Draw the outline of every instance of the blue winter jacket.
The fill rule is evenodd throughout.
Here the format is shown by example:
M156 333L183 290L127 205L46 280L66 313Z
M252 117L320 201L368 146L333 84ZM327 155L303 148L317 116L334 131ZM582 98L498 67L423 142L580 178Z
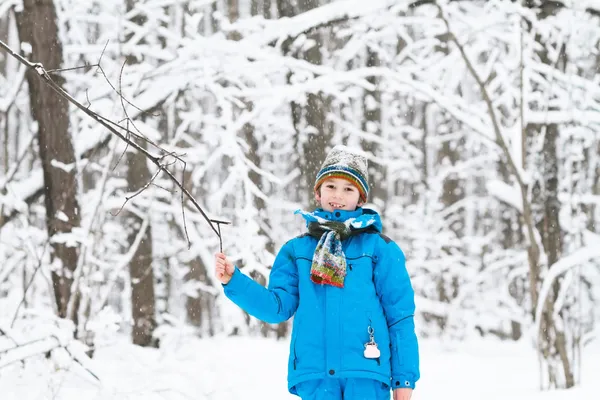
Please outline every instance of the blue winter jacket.
M288 366L288 390L295 395L294 385L312 379L360 377L375 379L395 388L413 388L420 375L418 347L414 326L414 294L405 265L405 256L396 243L381 234L381 221L377 212L359 207L356 211L342 211L328 212L318 209L312 215L334 221L344 221L356 217L354 226L372 226L371 230L346 239L342 243L347 262L347 273L343 288L313 283L310 279L310 270L317 239L306 234L290 240L281 248L272 267L267 289L236 269L229 283L224 286L226 296L249 314L268 323L281 323L294 315ZM368 326L374 328L374 338L381 353L379 360L364 358L364 346L369 340ZM308 223L312 218L305 215Z

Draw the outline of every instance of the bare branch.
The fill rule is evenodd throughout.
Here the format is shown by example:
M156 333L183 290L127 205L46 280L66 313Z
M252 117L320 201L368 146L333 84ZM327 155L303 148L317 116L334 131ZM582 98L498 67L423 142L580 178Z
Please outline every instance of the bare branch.
M67 68L55 69L47 70L48 75L49 74L53 74L56 73L72 71L81 69L90 68L98 65L95 64L91 65L87 64L87 65L80 66Z
M49 244L49 238L45 243L41 256L37 257L38 259L38 263L25 289L21 300L17 307L10 326L12 329L18 317L21 306L24 304L26 297L27 293L33 282L35 278L37 273L40 269L42 265L42 261Z
M107 305L114 286L121 271L128 265L135 254L142 240L149 225L149 217L147 214L143 220L140 228L137 233L133 243L129 248L127 252L118 265L111 271L112 273L107 280L105 285L106 289L103 295L100 296L101 300L97 303L99 304L95 312L96 314Z
M498 146L500 147L519 186L523 211L523 217L527 230L530 289L533 303L537 303L537 278L539 275L538 266L540 255L540 249L535 232L535 227L531 205L527 196L528 191L527 185L524 181L519 168L516 164L504 139L496 114L494 106L485 84L475 69L473 64L466 53L464 46L460 43L452 31L449 22L441 5L435 2L441 18L446 26L448 34L457 47L470 73L477 83L487 108L492 124Z
M4 192L6 190L6 186L12 181L15 176L17 172L19 167L30 149L35 139L35 135L31 134L27 141L27 144L23 148L22 152L18 157L16 161L8 172L6 179L0 182L0 192ZM2 214L0 211L0 219Z
M10 365L16 362L22 361L28 358L49 352L58 349L64 349L71 359L81 366L81 367L99 382L100 381L99 377L83 364L80 359L69 350L68 345L63 345L60 339L54 335L51 335L43 338L36 339L26 343L20 344L17 343L15 347L3 350L0 353L4 355L0 360L0 369Z
M520 169L516 164L504 139L492 100L485 84L475 69L473 64L466 53L464 46L460 43L452 31L448 20L442 7L437 3L435 3L440 15L447 29L448 34L452 41L457 47L470 73L477 83L483 98L487 107L488 113L491 120L497 143L501 149L520 188L523 205L524 217L526 221L530 248L531 248L535 262L539 259L539 249L534 232L534 225L531 213L531 208L527 196L527 186L521 175Z
M59 85L55 83L44 68L42 64L38 63L32 63L14 51L2 41L0 41L0 47L1 47L20 62L35 71L42 80L59 95L69 101L84 113L107 129L113 134L133 148L141 153L149 160L158 167L158 169L166 174L169 178L183 193L192 203L201 214L216 235L220 237L219 231L215 227L208 216L196 200L179 180L164 166L161 163L162 156L157 156L152 154L134 141L113 127L113 122L84 106L73 97ZM125 129L127 134L133 134L129 129Z
M138 190L132 195L130 196L126 196L126 200L122 205L118 211L111 215L115 216L119 215L129 200L130 200L136 197L149 187L159 174L160 173L162 169L159 168L152 177L151 180Z
M106 137L92 147L84 151L78 155L78 158L83 159L87 159L91 158L99 151L108 145L112 137L111 135L107 135ZM34 203L43 196L44 192L43 185L40 184L34 191L30 193L22 200L25 204L30 205ZM1 228L15 218L19 213L19 211L15 209L8 214L4 216L0 216L0 228ZM41 170L39 173L41 177Z

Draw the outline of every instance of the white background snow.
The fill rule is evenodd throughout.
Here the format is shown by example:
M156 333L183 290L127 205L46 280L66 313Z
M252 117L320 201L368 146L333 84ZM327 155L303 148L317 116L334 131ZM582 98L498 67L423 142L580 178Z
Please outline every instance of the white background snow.
M186 400L232 400L236 399L293 400L299 397L288 394L286 384L286 370L289 340L277 341L257 338L223 337L201 340L173 332L169 344L159 350L143 349L129 344L123 339L102 347L90 365L102 382L97 384L80 366L64 360L30 362L25 370L19 367L3 369L0 378L0 391L2 400ZM597 343L586 350L581 387L565 391L539 392L536 355L528 344L473 339L462 343L446 343L435 340L421 340L422 376L414 393L413 400L437 400L441 399L474 400L597 400L600 389L598 374L600 366L600 347Z
M213 214L234 220L223 238L230 257L245 260L247 270L266 275L274 254L266 253L264 229L276 248L303 228L291 213L306 205L291 185L298 181L296 129L306 136L313 126L292 127L289 102L305 105L307 94L321 92L333 99L334 140L344 138L356 146L365 140L379 146L368 160L389 172L385 182L377 182L390 192L390 203L371 205L387 212L384 228L406 250L417 301L422 376L414 393L414 400L597 400L600 396L600 268L600 240L595 223L600 221L598 188L600 113L599 74L600 0L562 1L566 8L558 17L538 21L529 10L510 0L441 2L460 42L465 44L479 74L487 80L516 171L507 178L498 169L506 166L487 109L457 49L439 50L439 37L447 29L433 7L422 6L411 14L407 0L336 0L292 18L270 19L249 15L249 2L240 0L240 20L229 23L224 1L145 0L127 16L121 0L56 0L67 66L96 63L108 40L102 66L113 83L118 80L124 54L142 55L144 62L126 69L121 81L123 92L141 109L165 102L166 128L151 118L136 123L146 136L185 156L192 184L201 187L200 201ZM171 287L159 286L159 316L160 349L139 348L130 344L127 265L136 246L126 247L127 230L112 213L124 204L124 168L111 169L125 146L114 142L95 160L79 160L80 165L52 164L59 169L88 168L87 188L80 193L82 227L58 239L82 246L82 286L92 306L88 329L96 335L94 357L88 359L80 342L72 340L70 327L55 319L48 279L50 270L43 200L27 205L26 197L43 187L43 176L34 147L37 126L30 114L23 68L0 51L0 119L2 136L0 179L0 213L19 215L0 230L0 400L158 400L295 399L286 392L286 370L289 339L260 338L258 321L247 323L240 311L225 300L211 275L204 281L185 282L189 260L200 260L209 267L219 243L198 213L187 212L191 248L181 234L182 224L180 198L154 187L127 206L145 213L143 227L152 225L157 276L170 276ZM581 362L575 366L580 385L571 390L539 392L539 365L533 342L541 315L531 316L526 296L518 301L511 285L528 279L526 238L506 249L501 246L499 219L524 212L517 176L525 185L544 180L539 171L543 134L531 140L528 155L521 154L521 122L536 124L558 123L561 127L559 196L562 228L567 239L560 259L546 270L537 311L555 278L566 276L567 284L555 304L560 306L578 300L575 316L585 329ZM284 40L316 25L346 18L352 21L328 38L344 45L328 52L321 66L281 53ZM96 111L119 121L123 107L101 75L80 71L68 74L68 90L83 103L89 99ZM521 36L518 15L532 19L537 32L550 43L550 58L559 53L551 46L566 42L569 64L564 72L539 61L534 34ZM197 329L185 323L185 299L201 294L215 299L214 337L209 337L207 325ZM74 111L71 122L76 152L82 154L105 138L108 133L88 118ZM364 92L380 89L383 117L379 133L361 125L363 108L377 106ZM262 165L251 162L238 132L249 122L253 125ZM454 204L442 205L444 183L451 177L462 180L462 197ZM511 322L518 322L524 333L517 342L498 340L490 331L509 332ZM459 160L436 159L447 142L461 144ZM382 65L366 68L363 52L367 45L379 50ZM0 0L1 19L22 8L20 0ZM18 41L14 22L6 29L10 46L25 51L32 46ZM452 299L440 300L437 284L459 287ZM293 42L293 50L310 49L315 41L302 34ZM139 13L148 17L144 29L133 28L126 19ZM221 32L208 32L212 3L219 4L215 16ZM422 315L426 314L448 320L444 331ZM266 185L260 190L248 176L257 171ZM25 283L35 275L26 303L22 304ZM269 217L255 209L257 197L265 202ZM234 30L242 36L239 42L226 38ZM123 42L124 33L136 32L128 44ZM374 76L383 83L377 88L367 80ZM462 223L462 235L455 234L455 221ZM139 112L131 106L128 114L135 119ZM236 328L242 336L226 336ZM590 289L582 296L581 281Z

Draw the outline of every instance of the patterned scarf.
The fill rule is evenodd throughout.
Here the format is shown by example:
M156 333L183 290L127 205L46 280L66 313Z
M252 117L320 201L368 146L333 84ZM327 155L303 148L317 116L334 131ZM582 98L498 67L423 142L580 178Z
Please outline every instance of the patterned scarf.
M319 240L313 256L311 268L311 279L314 283L321 284L328 284L340 288L344 288L344 279L346 275L346 258L342 248L342 241L350 237L372 229L371 227L359 229L353 229L345 223L332 221L325 222L310 222L308 225L308 233Z
M374 210L366 209L357 209L358 213L353 213L352 217L342 222L331 221L325 218L323 210L317 210L313 212L298 210L294 214L300 214L307 221L308 234L319 241L314 253L311 268L311 280L318 284L327 284L337 287L343 288L346 274L346 258L342 248L342 241L367 231L382 232L382 227L380 217Z
M320 239L314 253L311 268L311 279L314 283L321 284L329 284L333 286L342 288L344 285L344 280L346 273L346 260L341 241L348 237L350 230L345 224L337 222L327 222L322 224L317 222L313 222L309 224L309 234Z

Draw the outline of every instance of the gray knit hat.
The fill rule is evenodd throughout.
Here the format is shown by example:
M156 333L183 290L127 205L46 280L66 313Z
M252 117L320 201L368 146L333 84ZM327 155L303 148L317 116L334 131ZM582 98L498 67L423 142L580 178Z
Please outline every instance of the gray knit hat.
M314 189L316 192L326 178L338 178L347 180L356 186L359 191L361 200L366 203L369 191L368 178L368 163L366 157L351 149L343 145L336 145L329 153L325 159L316 178Z

